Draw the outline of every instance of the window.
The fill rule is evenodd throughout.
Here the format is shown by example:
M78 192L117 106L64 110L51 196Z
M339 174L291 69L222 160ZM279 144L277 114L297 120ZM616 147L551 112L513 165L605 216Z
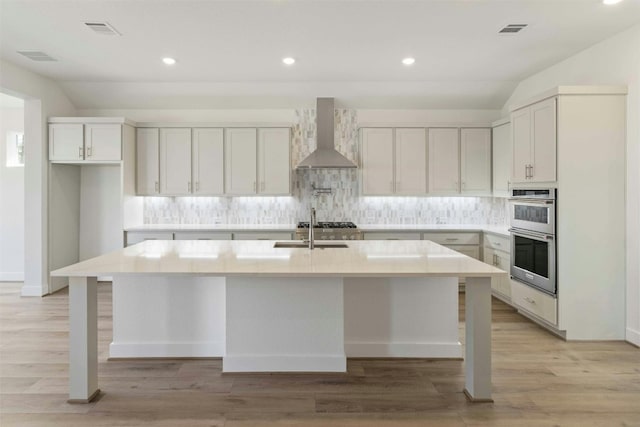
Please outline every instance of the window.
M6 147L6 167L24 167L24 132L19 132L11 131L7 132Z

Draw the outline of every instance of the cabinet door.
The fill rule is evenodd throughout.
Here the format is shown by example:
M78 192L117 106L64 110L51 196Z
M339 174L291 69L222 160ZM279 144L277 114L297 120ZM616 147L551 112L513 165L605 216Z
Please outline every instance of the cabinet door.
M392 195L394 191L393 136L393 130L389 128L371 128L362 130L362 193L365 195Z
M159 185L160 181L159 174L159 129L155 128L137 128L136 133L136 187L138 195L158 195L160 190Z
M250 128L231 128L225 130L225 192L229 194L238 195L243 195L256 194L257 190L257 133L256 129Z
M395 193L405 195L415 195L426 194L427 190L427 152L426 129L395 129Z
M167 195L187 195L191 193L191 129L185 128L166 128L160 130L160 183L161 193Z
M287 128L274 128L272 129L259 129L258 140L258 174L259 178L258 193L272 195L288 195L291 193L290 182L290 173L291 169L290 154L290 130Z
M52 161L78 161L84 159L83 128L83 124L49 124L49 159Z
M459 192L459 132L457 128L433 128L428 130L429 148L428 154L429 162L429 193L436 194L450 194Z
M556 180L556 99L555 98L540 102L531 106L531 126L532 132L531 136L532 154L530 176L530 182L552 182Z
M475 128L473 129L461 129L460 134L460 147L461 153L460 158L461 172L460 170L461 184L461 193L482 194L491 194L491 130L487 128Z
M528 167L530 163L531 155L531 121L529 108L524 108L511 114L511 119L512 145L513 148L512 153L513 158L512 163L511 182L516 184L528 181Z
M208 128L192 129L192 193L199 195L220 195L224 193L224 134L223 129Z
M492 149L493 195L499 197L504 197L508 196L508 187L510 178L512 158L511 129L510 123L507 123L493 128Z
M491 249L485 247L483 251L483 262L487 264L495 266L496 264L496 257L495 252ZM491 277L491 286L492 290L502 293L502 277Z
M85 160L98 161L120 161L122 158L122 125L118 124L86 124L84 127L85 153Z

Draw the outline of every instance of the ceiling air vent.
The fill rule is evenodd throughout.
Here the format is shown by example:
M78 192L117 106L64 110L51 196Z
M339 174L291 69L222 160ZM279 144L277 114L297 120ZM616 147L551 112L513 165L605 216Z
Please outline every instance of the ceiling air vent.
M524 29L529 24L509 24L502 28L499 32L499 33L504 34L512 34L517 33Z
M43 52L39 51L17 51L17 53L22 55L34 61L49 61L49 62L53 61L57 61L56 59Z
M85 25L91 29L95 32L102 35L121 35L116 29L106 22L85 22Z

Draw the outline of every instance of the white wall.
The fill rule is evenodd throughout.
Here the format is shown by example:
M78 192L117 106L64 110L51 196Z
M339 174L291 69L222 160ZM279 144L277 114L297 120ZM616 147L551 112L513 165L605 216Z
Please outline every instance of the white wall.
M7 132L24 132L24 106L15 108L0 108L0 281L24 281L24 167L6 167L6 161L7 150L6 145Z
M627 110L627 185L626 191L627 203L627 255L626 259L627 301L627 340L640 346L640 25L636 25L626 31L593 46L565 60L522 81L518 86L506 104L503 113L508 113L508 106L524 100L558 85L628 85Z
M51 80L0 59L0 91L25 99L25 212L24 221L28 226L25 230L25 283L22 290L23 295L41 296L49 292L48 252L48 157L47 120L49 116L75 116L75 108L61 90L58 85Z

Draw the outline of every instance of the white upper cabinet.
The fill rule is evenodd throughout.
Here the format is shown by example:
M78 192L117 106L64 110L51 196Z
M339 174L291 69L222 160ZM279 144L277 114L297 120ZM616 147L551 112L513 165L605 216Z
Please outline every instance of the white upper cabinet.
M220 195L224 193L224 131L220 128L194 128L192 131L192 192L196 195Z
M493 181L493 195L497 197L508 197L508 189L510 179L512 158L511 129L510 123L505 123L493 128L492 133L492 144L493 148L492 153L493 157L492 161Z
M101 162L120 161L122 157L122 124L93 124L71 123L50 123L49 128L49 160L57 162L78 162L87 161Z
M491 130L487 128L463 128L460 132L460 170L461 194L491 194Z
M394 179L394 150L393 129L387 128L368 128L362 130L361 152L362 160L362 194L367 195L393 195L395 190Z
M136 191L138 195L156 195L160 193L159 155L160 151L159 146L159 129L155 128L138 128L136 131Z
M556 144L557 140L556 127L556 99L554 98L535 104L531 106L532 128L532 162L530 170L530 181L535 182L551 182L556 181Z
M460 174L459 161L459 130L456 128L432 128L428 130L429 164L429 193L434 194L444 194L459 193L460 189L460 183L459 178Z
M52 161L78 161L84 159L83 124L49 124L49 159Z
M225 130L225 193L233 195L249 195L257 193L257 130L254 128L229 128Z
M164 128L160 130L160 184L161 194L168 195L187 195L191 193L191 129L187 128Z
M257 193L268 195L287 195L291 193L290 174L291 170L290 151L290 129L286 128L265 128L258 130L258 172L259 182L257 186Z
M118 124L84 124L85 160L96 161L118 161L122 159L122 126Z
M512 182L516 183L539 182L556 182L556 99L552 98L515 111L511 114L513 151Z
M395 194L402 195L418 195L427 193L427 154L426 131L422 128L399 128L395 130Z

